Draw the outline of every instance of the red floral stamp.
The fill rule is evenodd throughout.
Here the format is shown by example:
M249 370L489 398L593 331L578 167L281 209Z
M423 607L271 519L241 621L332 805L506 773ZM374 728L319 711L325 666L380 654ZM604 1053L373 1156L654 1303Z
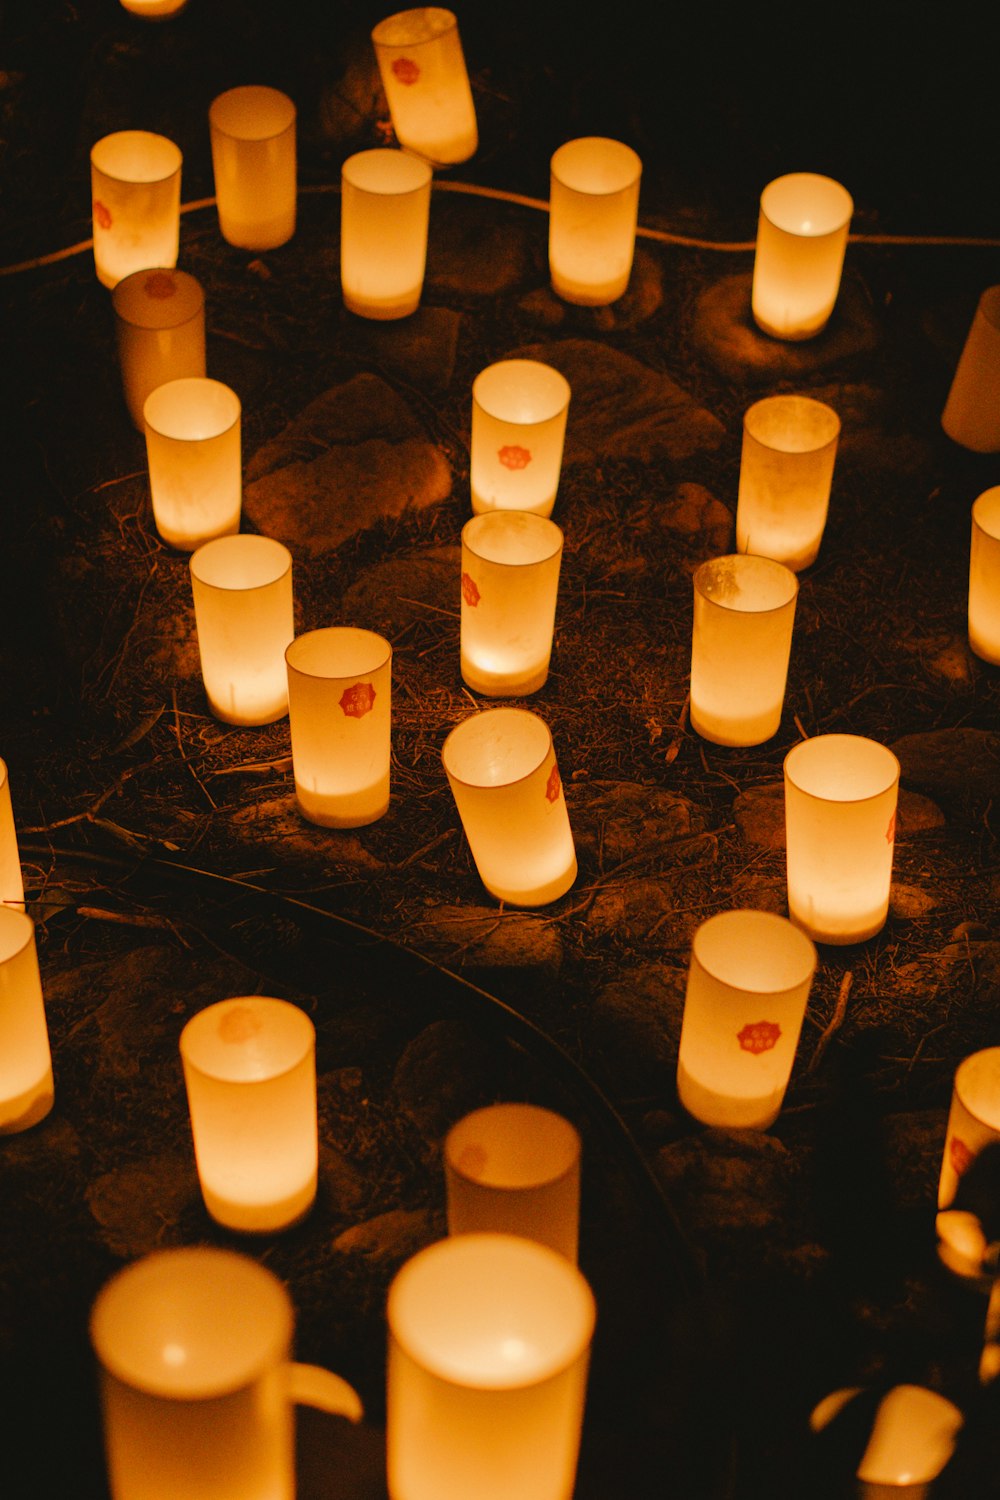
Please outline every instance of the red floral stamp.
M376 694L372 684L359 682L346 689L339 700L344 715L360 719L373 709Z
M952 1166L959 1177L963 1176L968 1170L974 1159L974 1154L964 1142L956 1135L951 1138L949 1146L949 1158Z
M548 800L553 803L558 799L561 788L561 781L557 765L553 764L551 771L547 780L545 791L545 795Z
M475 608L480 601L481 596L480 591L474 579L468 573L463 572L461 578L462 600L470 607Z
M887 844L893 844L896 831L896 817L897 819L896 809L894 809L887 827L885 836Z
M99 200L93 199L93 216L95 221L99 227L106 230L111 228L113 220L111 213L105 204Z
M505 445L498 450L498 459L501 464L511 470L520 470L526 468L531 461L532 455L530 451L520 445Z
M781 1029L778 1023L763 1020L755 1023L747 1023L737 1035L741 1049L755 1054L759 1054L773 1049L781 1036Z
M167 271L158 270L153 272L145 278L143 285L147 296L155 300L166 300L176 295L177 287L175 278Z
M406 86L411 86L418 81L421 71L419 65L411 59L404 57L394 59L391 65L392 72L398 81Z

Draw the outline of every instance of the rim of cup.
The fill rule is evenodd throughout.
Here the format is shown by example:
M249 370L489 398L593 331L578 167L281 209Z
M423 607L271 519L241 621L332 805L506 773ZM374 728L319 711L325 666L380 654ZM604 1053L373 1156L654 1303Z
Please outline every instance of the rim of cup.
M360 627L346 626L331 626L305 632L294 639L285 650L285 658L288 669L302 676L321 681L352 681L356 678L377 672L392 661L392 644L378 633ZM338 649L343 653L354 650L358 657L347 667L342 668L339 664L333 669L320 669L308 661L314 653L323 656Z
M442 747L442 762L449 778L460 785L475 789L489 790L513 787L529 779L543 766L553 748L552 736L548 725L541 716L524 709L504 706L480 711L469 716L454 727L447 736ZM544 732L545 744L541 752L523 772L502 780L471 780L455 771L449 763L449 754L454 758L456 744L483 731L483 721L491 718L498 729L497 719L502 716L531 721L533 737L538 735L539 729Z
M842 184L826 175L808 172L786 173L768 183L761 192L760 211L770 224L783 233L806 239L817 239L840 233L850 223L854 210L853 197ZM813 195L809 205L813 218L819 219L815 226L803 227L802 194L806 190Z
M199 546L191 556L189 565L192 575L202 587L225 593L250 592L272 586L286 577L292 568L293 558L287 547L272 538L250 533L238 533L209 539ZM227 554L250 565L250 569L260 570L260 576L252 582L225 582L209 576L214 564L223 564ZM270 558L271 566L266 566Z
M584 136L567 141L557 148L550 159L550 171L555 180L572 192L596 198L609 197L628 190L641 178L642 160L632 147L613 138L598 136ZM595 173L595 154L598 150L601 154L599 173L609 179L607 185L591 186Z
M491 1192L516 1193L548 1187L564 1179L577 1169L580 1163L582 1147L579 1132L565 1117L550 1109L527 1102L501 1101L472 1111L453 1124L445 1136L444 1153L449 1169L458 1177L471 1185ZM533 1144L537 1146L543 1129L547 1138L546 1145L558 1159L546 1175L534 1174L525 1182L498 1181L484 1175L475 1175L462 1167L460 1157L455 1156L463 1133L488 1120L500 1122L501 1127L519 1124L534 1129Z
M955 1095L968 1115L993 1133L1000 1134L1000 1046L977 1050L962 1060L955 1070L953 1085ZM972 1079L980 1070L992 1073L998 1085L997 1108L993 1119L986 1118L979 1109L971 1105L963 1093L963 1088L968 1088Z
M536 513L511 509L497 509L480 513L466 522L462 528L461 539L463 544L478 560L495 567L507 567L515 569L540 565L551 560L560 553L564 545L564 533L557 523ZM491 556L483 547L491 532L502 534L519 531L535 533L538 546L537 555L515 560Z
M777 453L796 454L816 454L837 442L842 429L841 419L833 407L812 397L796 394L780 394L762 398L745 409L743 420L744 431L761 447ZM797 431L801 431L803 417L809 417L811 426L820 428L819 436L797 437ZM785 436L786 425L791 431Z
M183 155L176 143L159 133L140 130L122 130L106 135L93 144L90 154L91 165L102 176L110 180L151 186L168 181L178 174L182 167ZM140 141L148 152L151 143L156 142L155 149L161 158L167 158L158 167L154 176L142 171L138 176L134 172L124 175L112 166L102 164L100 157L127 145L138 146Z
M1000 484L989 488L979 495L972 506L972 519L975 526L987 537L995 541L1000 541Z
M433 180L433 170L429 162L403 149L373 148L355 153L342 162L341 179L355 189L378 197L399 198L424 193ZM381 170L382 166L395 172L397 181L387 181ZM370 174L365 172L366 166L373 169Z
M111 291L112 304L117 320L131 327L156 331L170 331L182 328L203 314L205 302L203 287L194 276L175 267L148 267L130 273L119 281ZM180 306L190 303L190 310L178 319L143 318L140 314L145 310L167 312L175 306L174 299L175 292L180 292ZM151 277L169 277L172 282L180 282L167 297L157 297L146 292L146 284Z
M145 424L156 435L172 441L196 443L215 440L224 436L240 424L242 412L240 399L232 388L222 382L201 376L187 376L163 383L150 393L145 402L143 410ZM177 421L179 407L182 418L187 418L192 411L203 414L206 398L211 399L221 411L213 428L194 434L169 430Z
M568 409L571 393L569 381L555 368L541 361L513 358L494 362L480 371L473 381L472 390L473 402L486 414L509 425L527 428L538 426L553 420ZM511 415L496 408L506 402L516 407L516 397L511 401L510 390L516 391L518 376L531 379L539 387L544 380L543 391L532 392L536 400L543 394L547 398L541 413L529 416Z
M760 555L751 553L737 553L707 560L699 566L694 575L693 584L696 591L708 605L734 613L753 615L757 617L779 613L796 600L799 589L798 576L782 562ZM775 588L782 582L785 587L785 596L775 603L769 603L758 606L747 605L717 597L708 592L705 585L712 571L718 569L719 565L732 562L737 563L737 572L741 569L761 575L770 574Z
M433 41L457 28L457 18L454 12L442 7L428 6L412 8L395 13L376 24L371 33L372 42L377 47L397 49L423 45ZM416 34L401 41L391 40L393 31L398 31L404 22L408 22Z
M864 736L832 733L810 737L799 742L786 755L783 767L785 777L798 791L819 801L840 805L857 805L876 800L898 783L901 772L900 762L891 750L879 742ZM809 784L808 770L798 764L814 755L818 745L828 746L835 741L840 743L844 754L867 758L874 778L874 765L880 761L884 768L884 774L877 777L877 784L873 789L856 796L843 797L815 790Z
M716 914L702 922L696 930L692 939L692 956L704 972L736 993L777 999L800 989L803 983L811 981L818 965L818 954L815 944L799 927L781 915L749 908L737 908ZM781 950L785 964L797 971L790 981L766 987L741 983L727 972L727 964L721 961L715 946L721 942L727 959L738 974L742 967L742 954L732 954L732 945L721 940L726 929L745 929L752 924L761 935L773 934L775 951Z
M249 143L276 139L295 126L297 113L294 101L282 91L267 85L241 85L225 91L214 98L208 111L211 130L232 140ZM261 115L260 124L254 129L252 122Z
M256 1087L262 1082L273 1082L292 1073L315 1049L315 1026L307 1014L299 1007L281 999L263 996L240 996L228 998L205 1007L189 1018L180 1034L179 1047L184 1062L203 1077L234 1087ZM204 1060L203 1050L216 1050L212 1037L203 1035L225 1021L226 1013L240 1009L249 1011L261 1019L262 1027L281 1028L291 1033L288 1039L289 1060L263 1073L258 1072L253 1076L237 1076ZM242 1045L252 1040L248 1036L232 1038L239 1049L238 1055L245 1058L252 1049ZM270 1044L275 1041L273 1029L264 1041Z

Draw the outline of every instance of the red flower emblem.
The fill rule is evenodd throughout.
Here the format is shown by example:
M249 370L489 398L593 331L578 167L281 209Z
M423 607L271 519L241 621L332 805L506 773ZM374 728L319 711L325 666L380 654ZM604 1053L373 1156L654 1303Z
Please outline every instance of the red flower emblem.
M891 845L894 841L896 829L896 809L894 809L887 827L885 836L887 844Z
M110 229L113 221L111 213L105 204L99 200L94 199L93 202L93 213L94 219L99 227L105 230Z
M166 271L154 271L145 278L143 285L146 295L155 300L166 300L174 296L177 290L176 281L172 274Z
M949 1146L949 1156L952 1166L959 1177L963 1176L968 1170L974 1159L974 1154L965 1143L956 1135L951 1138Z
M461 579L462 600L470 607L476 607L480 601L481 595L475 580L467 573L463 572Z
M532 458L531 452L525 448L518 445L505 445L498 450L498 458L500 463L511 470L518 470L526 468Z
M561 781L557 765L554 763L546 783L545 796L551 803L555 803L559 796L561 788Z
M755 1054L759 1054L773 1049L781 1036L781 1029L778 1023L763 1020L756 1023L747 1023L737 1035L741 1049Z
M411 86L418 81L421 71L419 65L411 59L403 57L394 60L391 65L392 72L398 81L406 86Z
M354 717L360 719L373 709L376 693L371 683L356 683L345 690L339 701L343 712L347 716Z

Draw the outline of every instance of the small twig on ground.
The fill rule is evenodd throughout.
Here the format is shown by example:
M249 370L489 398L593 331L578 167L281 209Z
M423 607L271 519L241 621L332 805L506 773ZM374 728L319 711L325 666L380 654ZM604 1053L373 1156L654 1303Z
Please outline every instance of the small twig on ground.
M687 693L677 721L675 733L664 753L664 764L671 765L678 755L683 741L688 719L690 700L690 693Z
M811 1059L805 1070L806 1075L813 1073L818 1066L829 1042L843 1024L853 979L853 971L846 971L843 975L833 1015L829 1023L820 1036Z
M396 871L403 870L416 862L431 851L454 837L456 832L455 828L448 828L415 851L410 854L395 866Z
M292 769L292 756L288 755L269 760L245 763L235 766L221 768L207 772L207 780L216 777L240 774L265 774L273 770L284 772Z
M168 918L150 914L130 913L119 912L107 909L80 905L76 909L78 916L92 920L143 928L149 928L169 931L186 947L190 946L177 929L175 924Z
M180 726L177 701L176 686L171 691L175 735L180 755L190 774L213 810L217 810L218 805L197 773L185 749Z
M796 713L793 717L793 721L803 740L809 739L809 736L804 728L798 715Z

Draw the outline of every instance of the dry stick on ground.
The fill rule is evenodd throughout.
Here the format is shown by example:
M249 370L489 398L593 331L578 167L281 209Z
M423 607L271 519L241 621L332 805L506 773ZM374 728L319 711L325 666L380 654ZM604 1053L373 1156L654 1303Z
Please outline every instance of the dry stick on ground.
M218 805L199 776L187 753L183 740L179 721L176 686L171 691L175 735L179 752L190 774L213 810L218 810Z
M805 1070L806 1076L816 1070L829 1042L842 1025L846 1012L848 1000L853 980L853 971L846 971L842 978L836 1004L832 1018L820 1036L810 1061Z

